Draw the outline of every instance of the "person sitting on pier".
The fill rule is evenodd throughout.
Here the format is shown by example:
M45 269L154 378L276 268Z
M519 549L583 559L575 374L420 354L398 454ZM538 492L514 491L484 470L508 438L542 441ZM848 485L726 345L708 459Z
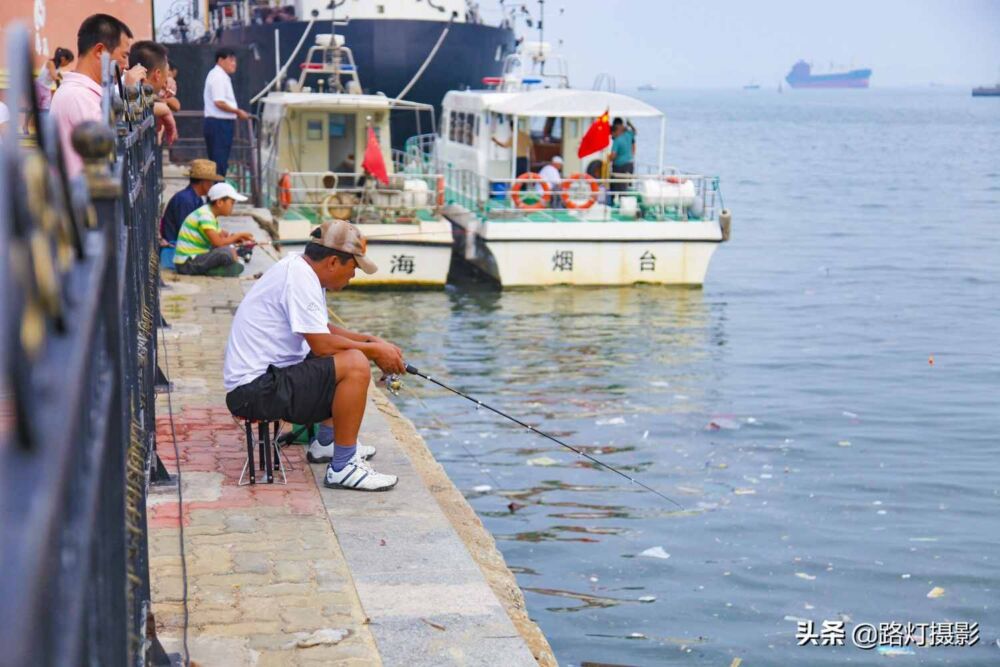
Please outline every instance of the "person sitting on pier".
M371 375L369 362L373 362L385 373L401 374L406 371L401 349L374 335L361 334L330 325L325 290L338 291L347 286L358 268L371 275L378 268L366 254L366 240L355 225L343 220L333 220L318 227L302 255L290 255L271 267L251 288L236 311L226 349L223 371L227 406L236 417L258 420L282 420L299 424L321 424L319 436L309 447L308 458L311 462L329 462L324 483L326 487L366 491L386 491L397 485L397 476L375 472L366 460L375 454L375 448L358 444L358 435L364 414Z
M210 160L196 159L191 162L189 173L189 185L172 196L164 211L160 223L161 245L172 246L176 245L179 232L186 218L193 212L204 205L204 198L215 183L223 181L223 178L216 173L216 164Z
M237 252L234 245L254 241L251 232L230 233L220 228L218 217L231 215L236 202L246 201L247 197L236 192L232 185L223 182L212 185L207 194L209 203L202 206L187 216L178 234L174 259L175 269L181 275L204 275L208 274L239 275L244 267L237 263Z

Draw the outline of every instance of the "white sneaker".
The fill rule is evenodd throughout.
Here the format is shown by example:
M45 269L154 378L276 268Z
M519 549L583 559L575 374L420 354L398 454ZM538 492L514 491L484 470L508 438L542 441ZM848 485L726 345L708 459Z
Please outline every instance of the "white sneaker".
M334 443L325 446L320 444L315 438L309 446L307 452L307 460L311 463L329 463L332 459L334 452ZM366 460L375 456L376 452L376 447L364 445L359 442L356 446L356 455Z
M356 454L340 471L333 471L332 464L327 467L324 485L328 488L340 488L352 490L373 491L387 491L394 487L398 480L397 476L379 473L373 470L368 463Z

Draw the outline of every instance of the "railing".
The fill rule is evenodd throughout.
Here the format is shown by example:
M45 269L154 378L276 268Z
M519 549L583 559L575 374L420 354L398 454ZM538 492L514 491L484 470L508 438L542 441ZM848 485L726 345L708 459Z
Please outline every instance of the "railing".
M165 658L151 622L146 523L146 490L155 453L154 392L158 306L157 220L161 167L149 88L125 90L105 60L104 111L107 122L88 122L75 129L72 142L87 164L84 176L68 179L52 117L40 118L31 78L32 55L26 30L17 25L7 31L10 108L28 113L38 129L36 137L17 137L18 122L9 122L0 147L0 291L3 309L0 390L4 418L0 424L0 572L0 642L4 665L160 665Z
M257 116L252 116L245 120L236 120L235 130L229 163L228 178L241 193L249 194L252 203L256 206L262 205L259 161L260 153L257 138ZM169 149L169 158L172 164L187 163L194 159L208 157L203 131L204 115L202 111L180 111L174 113L178 129L178 138Z
M387 185L379 183L372 177L349 172L278 172L268 167L263 176L263 200L271 209L286 217L299 216L317 224L327 219L339 218L361 223L391 223L404 224L430 220L438 217L443 198L444 188L443 176L435 173L393 173ZM294 213L288 214L284 209L293 209Z
M566 222L693 221L715 220L721 208L718 177L679 173L672 170L666 173L626 175L613 173L611 178L564 180L566 186L546 187L539 180L521 179L488 179L484 175L468 170L445 167L445 204L455 204L474 212L484 219L507 220L528 218L534 221Z

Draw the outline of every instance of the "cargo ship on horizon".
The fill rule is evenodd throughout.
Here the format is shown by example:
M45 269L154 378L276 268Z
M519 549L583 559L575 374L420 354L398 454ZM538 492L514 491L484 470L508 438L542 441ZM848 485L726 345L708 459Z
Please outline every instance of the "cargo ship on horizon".
M871 68L857 69L844 72L835 72L824 74L812 74L812 65L800 59L792 68L784 80L793 88L868 88L872 72Z

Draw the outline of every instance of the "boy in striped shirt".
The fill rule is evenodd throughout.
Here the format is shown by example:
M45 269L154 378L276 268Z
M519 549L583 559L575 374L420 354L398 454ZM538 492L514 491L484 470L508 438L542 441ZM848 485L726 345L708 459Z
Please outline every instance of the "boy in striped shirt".
M208 203L192 212L186 217L178 235L174 260L177 273L185 275L205 275L214 269L230 266L241 270L232 274L237 275L242 269L242 265L237 264L237 256L234 244L253 241L253 235L247 232L232 234L220 228L218 217L231 215L236 201L245 202L248 198L236 192L232 185L222 182L211 187L207 193Z

